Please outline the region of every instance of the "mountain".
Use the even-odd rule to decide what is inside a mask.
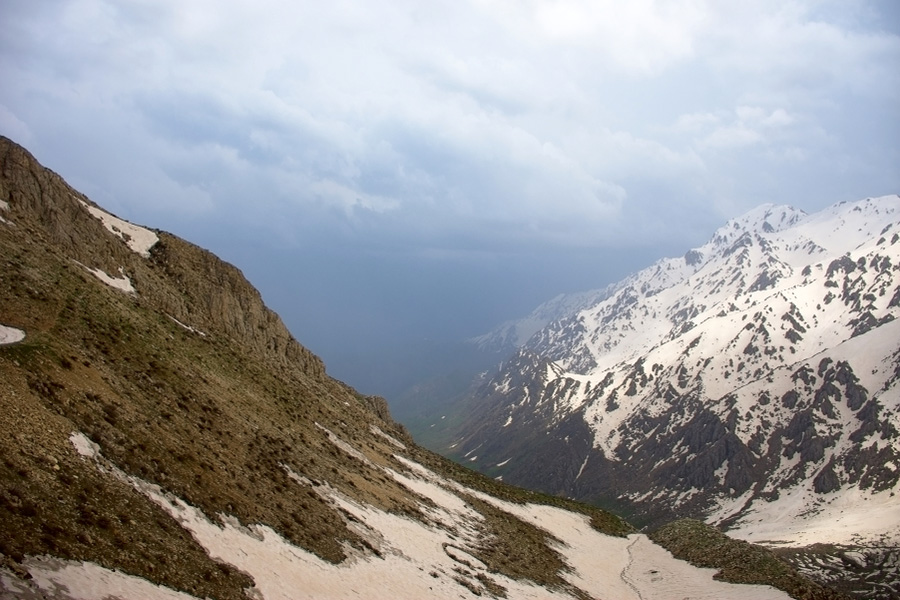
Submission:
[[[737,573],[723,562],[730,584],[713,578],[715,570],[698,568],[677,558],[619,518],[594,507],[505,485],[467,470],[420,447],[391,418],[383,399],[364,395],[329,377],[322,362],[294,339],[238,270],[206,251],[165,232],[137,226],[104,211],[8,139],[0,138],[0,526],[0,597],[13,599],[190,598],[296,599],[301,598],[663,598],[673,590],[697,597],[788,598],[840,598],[838,593],[812,583],[772,553]],[[700,534],[678,532],[661,542],[676,550]],[[735,556],[754,556],[759,547],[741,548]]]
[[[896,563],[900,541],[900,318],[900,196],[889,196],[836,205],[811,216],[788,206],[764,205],[724,225],[706,244],[680,257],[665,259],[600,292],[574,299],[575,308],[538,329],[501,365],[483,377],[475,392],[458,405],[458,424],[441,451],[467,465],[508,482],[617,509],[637,523],[652,526],[679,517],[698,517],[742,539],[796,548],[818,543],[880,548],[873,561],[890,563],[891,594],[900,594]],[[504,339],[508,325],[481,339]]]
[[[482,351],[505,357],[523,345],[535,334],[551,323],[580,310],[608,298],[615,290],[615,284],[605,289],[571,294],[561,294],[542,304],[524,318],[507,321],[486,334],[472,338],[469,342]]]

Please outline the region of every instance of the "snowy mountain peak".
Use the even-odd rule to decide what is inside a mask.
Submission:
[[[755,208],[741,216],[731,220],[716,232],[709,243],[714,246],[722,246],[729,245],[745,234],[750,233],[768,234],[784,230],[796,224],[808,215],[804,211],[785,205],[777,206],[773,204],[765,204]]]
[[[900,544],[900,539],[900,383],[900,196],[893,195],[838,204],[812,215],[788,206],[764,205],[728,222],[704,245],[676,258],[664,259],[610,287],[583,306],[548,323],[523,345],[531,360],[509,363],[481,387],[472,420],[480,425],[475,436],[460,432],[459,452],[480,445],[477,464],[507,481],[592,500],[617,503],[652,520],[666,513],[699,516],[736,530],[749,539],[780,539],[796,544],[882,538]],[[863,503],[850,502],[863,497],[883,508],[878,524],[867,520]],[[777,511],[782,515],[780,536],[756,524]],[[498,464],[523,446],[531,457]]]

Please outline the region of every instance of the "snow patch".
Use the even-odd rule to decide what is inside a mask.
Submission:
[[[569,583],[598,597],[634,600],[664,600],[683,597],[710,600],[721,598],[744,600],[788,600],[788,594],[769,586],[733,584],[713,580],[716,569],[700,569],[673,557],[669,552],[653,543],[645,534],[633,534],[625,538],[611,537],[593,529],[587,516],[544,505],[532,504],[516,504],[465,488],[456,484],[459,488],[509,513],[546,531],[560,541],[554,546],[573,570],[562,574]]]
[[[22,341],[25,337],[25,332],[19,329],[0,324],[0,345],[6,345],[16,343]]]
[[[206,333],[184,323],[180,321],[171,315],[167,315],[170,319],[183,328],[188,331],[192,333],[200,335],[202,337],[206,337],[207,335]]]
[[[343,440],[327,428],[316,422],[315,426],[326,433],[326,434],[330,442],[349,455],[366,464],[372,465],[371,461],[361,452],[348,443]]]
[[[482,583],[487,580],[506,589],[507,599],[535,599],[573,598],[563,590],[552,590],[490,572],[476,556],[476,547],[483,539],[483,519],[464,498],[473,495],[550,533],[554,546],[571,568],[561,575],[591,596],[627,600],[660,600],[673,597],[786,600],[788,595],[766,586],[735,585],[713,580],[713,569],[698,569],[673,557],[640,533],[622,539],[605,535],[593,529],[587,516],[548,506],[505,502],[446,479],[410,459],[394,455],[410,472],[404,473],[382,469],[412,492],[432,502],[419,505],[428,518],[424,522],[356,502],[324,483],[314,489],[348,517],[348,525],[378,548],[378,555],[345,546],[349,559],[334,565],[288,542],[267,525],[242,526],[232,516],[220,515],[217,524],[196,508],[155,485],[124,473],[103,457],[96,445],[76,431],[69,438],[80,455],[93,458],[100,469],[131,484],[190,532],[215,560],[226,562],[251,575],[257,586],[247,591],[249,596],[271,600],[370,597],[375,590],[379,597],[405,598],[473,599],[488,592]],[[91,567],[58,568],[59,562],[44,563],[35,558],[32,576],[47,582],[48,589],[77,589],[76,598],[138,597],[165,600],[183,600],[190,596],[169,594],[167,590],[136,578],[125,579]],[[299,485],[308,485],[307,479],[299,474],[295,479]]]
[[[578,480],[581,476],[587,464],[590,455],[588,454],[585,458],[580,467],[575,479]]]
[[[675,559],[670,552],[655,544],[643,534],[629,536],[634,540],[628,547],[629,563],[621,577],[638,592],[641,600],[667,600],[674,597],[701,600],[717,600],[721,598],[728,598],[734,600],[785,600],[789,595],[770,586],[758,585],[740,585],[725,583],[713,579],[717,569],[699,569],[684,561]],[[676,589],[678,594],[671,594]]]
[[[100,451],[99,446],[84,435],[83,433],[75,431],[70,434],[69,439],[78,454],[84,457],[95,459],[100,458]]]
[[[125,221],[87,203],[82,200],[77,199],[95,218],[99,219],[106,229],[124,241],[130,249],[145,258],[149,258],[151,249],[158,241],[158,235],[152,231]]]
[[[130,294],[136,294],[136,290],[133,285],[130,279],[124,273],[124,271],[120,266],[119,271],[122,277],[116,278],[112,277],[99,268],[91,268],[77,261],[74,261],[107,285],[111,287]]]
[[[400,449],[406,450],[407,446],[392,436],[388,434],[383,431],[376,425],[372,424],[370,427],[370,431],[375,434],[385,439]]]
[[[91,600],[107,600],[111,598],[139,598],[149,600],[190,600],[195,597],[150,582],[144,579],[117,571],[107,569],[94,563],[69,561],[47,556],[26,557],[22,564],[31,576],[31,587],[36,587],[49,597],[64,599]],[[33,596],[27,594],[28,588],[21,590],[22,595],[15,594],[17,590],[6,587],[7,582],[5,578],[0,582],[0,591],[13,591],[12,598],[28,598]],[[15,585],[14,581],[8,582]]]

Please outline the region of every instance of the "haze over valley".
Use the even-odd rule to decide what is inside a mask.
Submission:
[[[392,597],[599,598],[721,598],[900,598],[900,5],[890,0],[761,0],[745,7],[707,0],[533,0],[254,2],[66,0],[60,3],[8,0],[0,15],[0,415],[0,596],[16,598],[204,598]]]

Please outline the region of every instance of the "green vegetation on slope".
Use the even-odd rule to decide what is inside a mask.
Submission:
[[[715,528],[697,520],[685,519],[667,524],[649,535],[651,539],[671,552],[675,557],[688,561],[696,566],[719,569],[716,578],[729,582],[770,585],[786,592],[799,600],[840,600],[847,597],[832,590],[821,586],[799,575],[795,569],[780,559],[768,549],[743,541],[730,538]]]

